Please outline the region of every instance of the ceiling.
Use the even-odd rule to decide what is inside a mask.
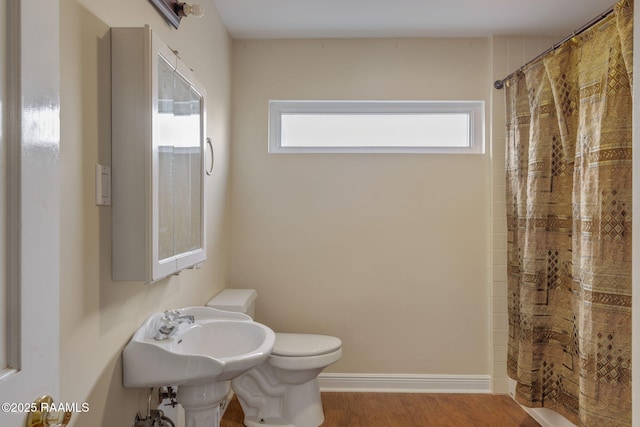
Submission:
[[[273,38],[343,38],[388,37],[483,37],[494,35],[566,36],[601,14],[614,4],[615,0],[213,0],[226,27],[234,39]]]

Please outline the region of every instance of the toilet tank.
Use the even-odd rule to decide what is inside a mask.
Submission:
[[[252,289],[224,289],[210,300],[207,304],[208,307],[235,312],[240,312],[248,315],[252,318],[254,317],[255,305],[255,301],[257,297],[257,292]]]

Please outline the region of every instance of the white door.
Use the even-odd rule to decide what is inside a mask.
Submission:
[[[0,45],[0,75],[3,81],[0,87],[1,114],[0,143],[0,229],[0,324],[2,344],[0,348],[0,425],[4,427],[25,426],[27,404],[44,394],[51,395],[57,403],[59,391],[59,209],[59,151],[60,145],[59,112],[59,0],[0,0]]]

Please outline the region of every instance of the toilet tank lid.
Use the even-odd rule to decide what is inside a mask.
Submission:
[[[251,305],[257,297],[257,292],[252,289],[224,289],[210,300],[206,306],[228,311],[246,313]]]

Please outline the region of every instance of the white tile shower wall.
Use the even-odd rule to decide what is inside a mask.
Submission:
[[[492,96],[491,127],[491,145],[490,152],[492,168],[492,185],[491,189],[492,205],[492,273],[491,284],[492,296],[491,301],[492,307],[492,358],[493,362],[492,381],[492,393],[508,393],[508,384],[506,370],[508,330],[507,307],[507,265],[506,250],[507,244],[505,198],[505,108],[504,91],[494,90]],[[491,48],[492,56],[492,81],[502,79],[536,57],[558,41],[560,37],[497,36],[492,38]]]

